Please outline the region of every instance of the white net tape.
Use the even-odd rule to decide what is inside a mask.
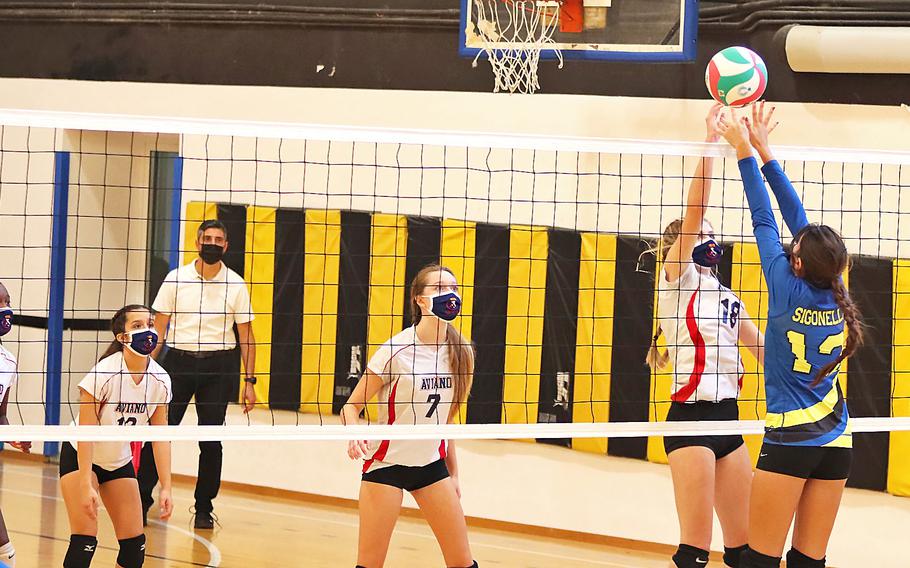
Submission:
[[[599,423],[474,424],[406,425],[349,425],[333,424],[266,425],[182,426],[176,427],[154,426],[132,426],[126,432],[122,426],[76,426],[12,425],[4,426],[4,438],[11,440],[52,441],[125,441],[132,440],[155,441],[255,441],[358,440],[484,439],[635,438],[653,436],[669,436],[763,434],[765,422],[758,420],[732,421],[627,422]],[[910,417],[880,418],[863,418],[851,418],[852,432],[910,431]]]
[[[559,60],[559,68],[563,65],[562,53],[556,48],[553,37],[558,25],[560,2],[554,1],[543,2],[535,0],[473,0],[477,13],[476,34],[482,41],[482,51],[474,58],[474,67],[481,54],[485,54],[493,70],[495,81],[494,92],[533,93],[539,89],[538,69],[541,52],[545,48],[553,51]],[[506,17],[501,14],[501,7],[505,7]]]

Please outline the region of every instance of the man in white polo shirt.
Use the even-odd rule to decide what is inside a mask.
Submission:
[[[173,397],[169,407],[169,424],[174,425],[181,423],[191,398],[195,397],[195,408],[200,425],[224,425],[233,383],[237,379],[235,365],[231,373],[234,352],[239,343],[244,371],[243,403],[245,412],[249,412],[255,404],[255,341],[251,324],[253,317],[248,289],[242,278],[223,263],[222,258],[228,247],[228,238],[225,226],[219,220],[206,220],[198,228],[196,244],[200,256],[191,263],[171,271],[164,280],[153,304],[156,331],[163,340],[153,355],[157,356],[165,340],[169,348],[162,363],[172,379]],[[217,495],[220,486],[222,463],[222,446],[220,442],[199,442],[200,454],[195,497],[195,528],[210,529],[214,526],[212,501]],[[153,502],[152,491],[157,481],[153,455],[147,443],[140,462],[139,481],[145,514]]]

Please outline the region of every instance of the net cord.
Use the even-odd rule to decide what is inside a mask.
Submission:
[[[443,130],[364,127],[345,125],[225,120],[203,118],[165,117],[118,114],[0,109],[0,124],[7,126],[125,132],[164,133],[187,135],[233,136],[258,138],[401,144],[479,148],[505,148],[509,149],[589,153],[682,156],[706,156],[735,158],[735,153],[727,144],[665,140],[652,140],[495,133]],[[910,165],[910,153],[897,151],[789,146],[775,146],[775,153],[779,160]]]
[[[487,439],[574,438],[631,438],[655,436],[667,436],[759,434],[764,433],[764,422],[757,420],[742,421],[711,421],[586,423],[488,424],[402,425],[266,425],[186,426],[172,427],[150,426],[76,426],[11,425],[3,427],[4,438],[8,440],[92,442],[130,441],[294,441],[369,440]],[[892,418],[851,418],[852,432],[887,432],[910,431],[910,417]]]

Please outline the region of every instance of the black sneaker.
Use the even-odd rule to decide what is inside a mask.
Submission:
[[[215,519],[211,512],[196,512],[194,522],[194,528],[202,530],[213,530],[215,525]]]

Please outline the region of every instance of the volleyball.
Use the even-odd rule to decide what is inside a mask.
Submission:
[[[768,75],[766,65],[759,55],[747,48],[734,46],[722,50],[712,57],[707,67],[705,75],[706,85],[712,97],[723,105],[735,107],[745,106],[758,100],[763,94],[767,85]]]

